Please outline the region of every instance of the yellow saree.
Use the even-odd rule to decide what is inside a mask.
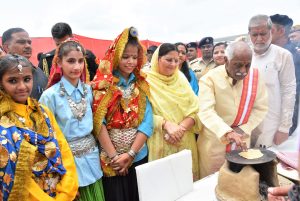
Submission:
[[[147,75],[147,80],[150,85],[150,101],[153,107],[154,119],[154,134],[148,139],[149,157],[149,161],[155,160],[178,152],[184,149],[189,149],[192,151],[193,167],[193,174],[194,180],[199,180],[199,167],[195,134],[199,129],[200,122],[199,121],[197,115],[199,108],[198,98],[194,93],[187,80],[181,72],[177,69],[172,76],[167,76],[161,75],[158,71],[158,55],[159,49],[158,47],[153,56],[151,62],[151,71]],[[162,128],[162,124],[164,119],[178,124],[187,117],[190,117],[194,119],[196,123],[190,131],[186,131],[180,143],[173,145],[164,140],[164,131]]]

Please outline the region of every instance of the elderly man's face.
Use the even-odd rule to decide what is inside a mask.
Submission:
[[[271,30],[266,26],[268,25],[259,25],[261,26],[251,27],[249,33],[251,41],[253,45],[254,51],[259,54],[266,52],[270,45],[272,40]]]
[[[8,42],[7,40],[3,46],[3,47],[5,51],[11,54],[17,54],[25,57],[28,59],[31,57],[32,53],[32,49],[31,40],[27,32],[16,32],[18,33],[14,33],[11,35],[12,37]]]
[[[251,63],[252,57],[251,52],[247,51],[236,51],[233,58],[229,61],[225,56],[226,66],[225,64],[228,73],[231,78],[235,80],[243,80],[248,73]]]

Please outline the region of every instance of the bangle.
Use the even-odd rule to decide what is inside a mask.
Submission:
[[[132,149],[130,149],[127,153],[134,159],[136,156],[136,152]]]

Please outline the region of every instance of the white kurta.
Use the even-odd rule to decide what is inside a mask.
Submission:
[[[272,44],[269,48],[264,54],[260,55],[254,53],[252,58],[252,62],[251,66],[259,69],[260,73],[263,77],[267,86],[269,102],[269,109],[266,117],[262,123],[258,127],[255,131],[259,136],[257,141],[256,146],[263,145],[268,146],[266,147],[272,146],[273,142],[274,135],[276,132],[278,130],[282,132],[288,133],[290,128],[292,124],[292,119],[295,101],[296,86],[295,71],[293,60],[291,53],[284,49],[278,46]]]

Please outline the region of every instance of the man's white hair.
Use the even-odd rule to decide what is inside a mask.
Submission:
[[[253,27],[261,26],[262,25],[266,25],[269,30],[273,29],[272,28],[272,22],[269,16],[260,14],[258,15],[256,15],[251,18],[248,25],[248,30],[250,33],[250,29]]]
[[[234,41],[229,44],[225,50],[225,54],[229,62],[230,62],[233,57],[234,57],[237,52],[244,51],[248,49],[250,55],[252,55],[252,51],[249,45],[244,41]],[[241,50],[237,51],[236,50],[240,48]]]

